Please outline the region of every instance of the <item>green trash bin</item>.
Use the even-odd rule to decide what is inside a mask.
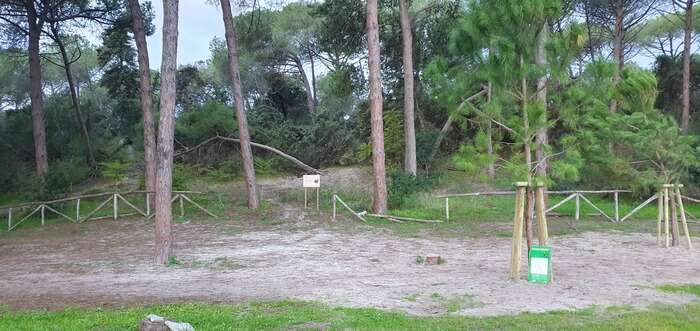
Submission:
[[[548,246],[544,246],[532,245],[530,248],[528,260],[528,282],[547,284],[551,281],[552,270],[551,259],[551,248]]]

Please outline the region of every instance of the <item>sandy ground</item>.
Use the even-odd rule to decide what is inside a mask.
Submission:
[[[420,315],[442,314],[454,309],[458,314],[489,315],[581,308],[597,305],[628,305],[643,307],[653,303],[680,304],[695,300],[691,296],[667,294],[653,289],[654,285],[672,283],[700,283],[700,249],[657,248],[653,236],[646,234],[606,234],[594,233],[552,238],[555,282],[548,286],[507,281],[510,238],[446,239],[426,235],[415,238],[398,237],[386,231],[359,224],[350,219],[339,219],[335,225],[329,221],[310,221],[300,211],[282,222],[242,221],[177,223],[174,227],[176,256],[183,265],[176,267],[159,267],[151,265],[153,236],[151,223],[137,220],[98,221],[81,224],[53,224],[40,229],[27,229],[0,236],[0,302],[14,309],[59,308],[70,306],[115,306],[146,303],[181,302],[238,302],[285,299],[313,300],[335,305],[397,309]],[[440,254],[448,261],[443,265],[425,266],[416,264],[416,255]]]

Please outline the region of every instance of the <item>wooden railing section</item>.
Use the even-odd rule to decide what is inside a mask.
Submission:
[[[111,192],[81,195],[48,201],[32,202],[0,207],[0,212],[7,211],[7,229],[9,232],[39,212],[42,226],[46,224],[47,211],[57,215],[73,223],[81,223],[90,220],[96,220],[110,218],[117,219],[121,217],[140,215],[148,219],[152,218],[155,214],[152,210],[150,203],[150,197],[155,192],[143,191],[132,191],[123,193],[115,192]],[[179,209],[181,218],[185,216],[185,201],[199,210],[214,218],[219,217],[192,199],[187,195],[201,195],[207,193],[192,191],[173,191],[173,196],[170,203],[179,202]],[[82,217],[81,202],[89,199],[106,198],[106,199]],[[57,205],[75,201],[75,213],[74,217],[60,211]],[[125,197],[142,196],[145,201],[145,208],[140,208],[134,203]],[[112,209],[111,215],[97,216],[99,211],[109,208],[110,204]],[[17,216],[17,212],[21,213],[29,210],[31,211],[24,215],[17,221],[13,220],[13,216]],[[132,211],[127,213],[120,212],[120,202]]]

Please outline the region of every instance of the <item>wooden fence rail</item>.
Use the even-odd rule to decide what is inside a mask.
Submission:
[[[40,202],[32,202],[0,207],[0,211],[7,210],[7,228],[9,232],[34,215],[40,212],[41,226],[45,225],[46,217],[48,211],[68,220],[73,223],[81,223],[90,220],[95,220],[109,218],[116,220],[121,216],[123,217],[136,215],[140,215],[149,219],[155,215],[152,211],[150,204],[150,196],[155,192],[145,191],[132,191],[124,193],[112,192],[90,194]],[[186,195],[201,194],[206,194],[202,192],[192,191],[173,191],[172,203],[179,199],[180,216],[185,217],[185,202],[189,203],[197,209],[216,219],[218,216],[211,212]],[[81,201],[88,199],[108,197],[95,208],[88,212],[85,216],[81,216]],[[59,211],[56,204],[68,202],[75,202],[76,208],[74,218],[63,212]],[[145,210],[140,208],[134,203],[125,197],[135,195],[143,195],[145,202]],[[98,212],[105,209],[111,202],[112,215],[104,216],[96,216]],[[17,221],[13,222],[13,216],[26,209],[32,210]],[[120,213],[120,202],[135,212],[128,213]]]
[[[565,190],[563,191],[547,191],[546,193],[550,195],[567,195],[564,199],[553,206],[545,210],[546,213],[549,213],[563,205],[570,200],[575,199],[575,216],[576,220],[580,219],[580,211],[581,205],[580,201],[582,200],[593,208],[596,212],[612,222],[616,222],[620,221],[619,206],[619,194],[632,192],[628,190]],[[493,191],[489,192],[476,192],[438,195],[434,197],[445,200],[445,220],[449,222],[450,212],[449,198],[487,196],[494,196],[515,195],[515,191]],[[607,215],[602,209],[597,206],[590,200],[583,195],[586,194],[614,194],[614,217]]]

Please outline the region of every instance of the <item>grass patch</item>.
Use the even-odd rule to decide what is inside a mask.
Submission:
[[[662,291],[673,293],[691,294],[700,297],[700,284],[684,284],[682,285],[667,285],[659,286],[658,289]]]
[[[465,316],[444,315],[436,317],[424,317],[410,316],[401,312],[393,312],[367,308],[335,308],[315,303],[289,301],[261,302],[237,305],[182,304],[174,305],[160,305],[119,309],[99,309],[87,310],[71,309],[53,312],[0,312],[0,329],[7,330],[134,330],[142,318],[151,312],[171,319],[190,323],[198,330],[276,330],[321,328],[335,330],[462,330],[469,329],[492,330],[529,329],[554,330],[697,330],[700,325],[700,305],[696,304],[675,307],[669,306],[656,306],[644,311],[616,308],[600,309],[592,308],[574,311],[557,311],[539,314],[526,313],[512,316],[500,316],[480,318]]]

